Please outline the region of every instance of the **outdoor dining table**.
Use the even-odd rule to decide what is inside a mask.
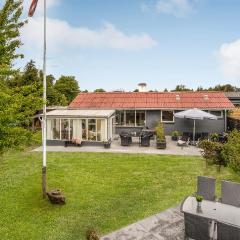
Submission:
[[[231,205],[225,204],[218,202],[203,200],[201,204],[201,211],[197,210],[197,204],[196,197],[190,196],[185,199],[183,203],[182,202],[181,211],[184,213],[188,213],[194,215],[203,217],[220,222],[227,224],[229,224],[237,227],[240,228],[240,208]]]

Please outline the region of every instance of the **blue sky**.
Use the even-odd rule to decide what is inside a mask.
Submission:
[[[178,84],[184,84],[191,88],[195,88],[200,85],[204,87],[228,83],[240,86],[239,80],[240,76],[240,0],[234,0],[100,0],[48,0],[48,73],[52,73],[57,77],[63,74],[76,76],[81,89],[93,90],[100,87],[109,90],[121,89],[134,90],[139,82],[147,82],[149,90],[154,89],[162,90],[165,88],[172,89]],[[17,63],[17,67],[32,59],[36,61],[38,68],[42,65],[41,55],[42,43],[42,12],[41,0],[35,15],[23,31],[23,40],[25,44],[21,49],[25,54],[25,60]],[[30,1],[25,0],[25,16]]]

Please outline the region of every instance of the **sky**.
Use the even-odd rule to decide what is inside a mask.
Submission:
[[[176,85],[183,84],[191,88],[196,88],[200,86],[206,87],[229,83],[240,87],[240,0],[103,0],[47,0],[48,5],[47,10],[47,72],[53,74],[56,78],[62,75],[74,75],[79,82],[81,90],[87,89],[91,91],[97,88],[103,88],[108,91],[120,89],[131,90],[136,89],[138,83],[143,82],[147,83],[149,90],[174,89]],[[22,31],[22,40],[24,44],[19,51],[24,53],[25,58],[15,64],[21,67],[32,58],[36,63],[37,67],[42,68],[43,24],[43,11],[42,4],[43,0],[39,0],[39,4],[36,10],[36,14],[29,21]],[[23,18],[27,18],[27,11],[31,0],[25,0]]]

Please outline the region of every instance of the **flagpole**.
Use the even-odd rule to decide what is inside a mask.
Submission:
[[[42,188],[43,198],[46,198],[47,187],[46,186],[46,164],[47,160],[46,151],[46,91],[47,87],[46,82],[46,0],[44,0],[44,36],[43,55],[43,116],[42,127],[43,135],[42,133],[43,139],[42,138],[43,152],[43,156],[42,175]]]

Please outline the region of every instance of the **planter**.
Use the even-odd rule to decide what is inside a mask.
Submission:
[[[105,149],[109,149],[111,145],[111,143],[104,143],[104,147]]]
[[[178,140],[178,136],[172,136],[171,138],[173,141],[177,141]]]
[[[162,140],[162,141],[157,140],[156,145],[157,149],[166,149],[166,140]]]

